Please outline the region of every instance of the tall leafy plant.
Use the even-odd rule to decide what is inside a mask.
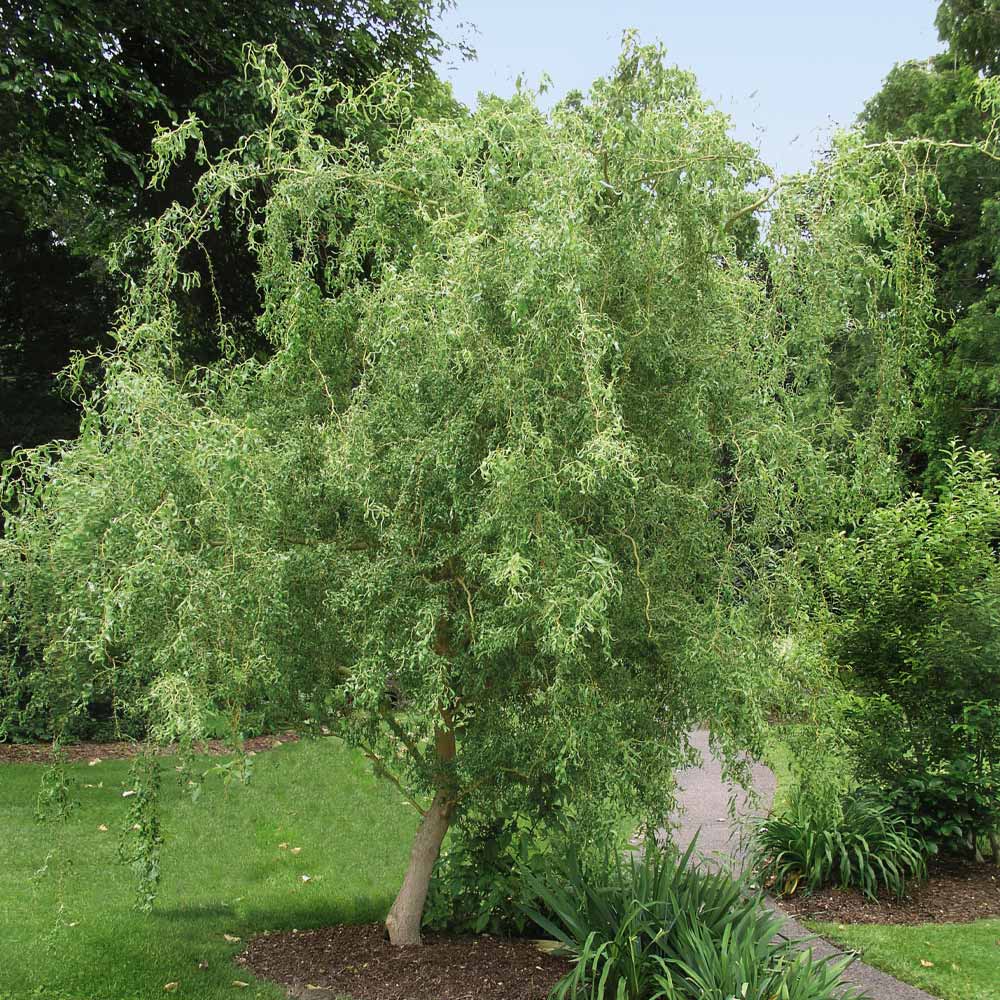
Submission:
[[[679,858],[649,844],[642,855],[585,868],[572,853],[544,879],[531,879],[534,894],[547,905],[547,912],[529,911],[538,925],[557,940],[574,959],[574,967],[553,990],[553,999],[582,998],[597,1000],[726,1000],[732,997],[765,1000],[778,996],[792,1000],[826,1000],[843,993],[840,975],[852,959],[832,963],[816,960],[777,934],[784,921],[763,904],[760,894],[747,894],[743,886],[723,872],[704,872],[691,861],[694,844]]]
[[[215,158],[196,118],[158,138],[157,186],[194,155],[208,161],[188,200],[176,201],[130,245],[146,270],[130,272],[126,309],[77,442],[23,455],[6,475],[7,534],[0,544],[0,628],[45,661],[45,690],[70,718],[96,683],[108,684],[131,710],[147,712],[155,738],[195,740],[223,707],[237,730],[246,708],[266,704],[324,723],[364,751],[422,814],[408,871],[386,923],[394,943],[417,942],[427,887],[444,836],[456,818],[569,813],[592,832],[611,830],[622,814],[659,824],[689,728],[707,718],[734,768],[737,748],[760,745],[775,663],[769,630],[796,614],[801,549],[854,507],[896,489],[892,445],[905,425],[907,358],[927,324],[928,288],[907,169],[919,172],[921,157],[896,148],[874,151],[850,135],[816,175],[789,184],[776,203],[758,267],[742,254],[761,198],[749,188],[769,173],[750,148],[731,139],[728,119],[700,97],[693,78],[629,39],[614,73],[546,115],[528,92],[484,100],[474,114],[441,120],[421,115],[407,81],[388,76],[365,90],[298,78],[271,52],[255,53],[249,66],[271,120]],[[261,356],[243,356],[223,313],[190,309],[191,296],[213,294],[212,233],[236,211],[262,304],[256,332],[271,345]],[[846,420],[824,392],[832,333],[864,339],[884,387]],[[192,329],[215,336],[224,361],[192,368],[183,350]],[[327,115],[342,141],[324,138]],[[12,678],[7,705],[22,693]]]
[[[816,890],[829,885],[859,889],[872,900],[881,890],[900,897],[910,882],[927,875],[921,840],[900,816],[887,805],[878,803],[863,795],[854,795],[842,802],[837,811],[817,810],[814,802],[796,790],[788,803],[757,824],[752,837],[751,865],[765,883],[782,895],[792,895],[798,890]]]
[[[828,615],[826,648],[855,697],[848,734],[858,758],[859,777],[895,792],[898,807],[923,801],[936,817],[937,834],[924,826],[929,843],[974,839],[995,831],[1000,808],[996,792],[1000,761],[996,719],[1000,713],[1000,561],[996,555],[1000,532],[1000,484],[989,455],[955,448],[943,459],[944,479],[936,494],[917,495],[869,514],[852,534],[839,536],[824,564]]]

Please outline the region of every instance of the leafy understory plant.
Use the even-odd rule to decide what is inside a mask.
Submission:
[[[920,839],[890,807],[861,794],[845,798],[839,811],[817,809],[813,803],[794,791],[783,811],[764,819],[754,831],[751,843],[751,866],[763,882],[780,894],[790,896],[800,889],[815,890],[828,885],[859,888],[868,898],[874,898],[881,889],[898,897],[903,895],[909,881],[926,877],[926,863]]]
[[[1000,560],[996,541],[1000,538],[1000,487],[995,457],[954,444],[939,457],[942,474],[936,487],[870,512],[851,533],[831,540],[823,566],[825,607],[818,624],[826,652],[852,696],[843,733],[855,759],[856,775],[911,821],[931,851],[975,851],[978,843],[992,839],[996,858],[1000,862]]]
[[[995,768],[984,774],[975,758],[968,756],[957,758],[935,768],[914,768],[915,773],[898,779],[887,789],[879,788],[898,815],[902,816],[914,831],[928,855],[947,854],[956,855],[971,854],[979,863],[984,860],[983,851],[988,849],[994,862],[1000,865],[1000,785]]]
[[[765,906],[761,894],[747,894],[743,885],[722,872],[705,872],[691,862],[693,843],[680,858],[650,845],[642,855],[585,870],[572,853],[543,880],[535,879],[532,890],[546,904],[546,912],[528,911],[538,925],[557,940],[574,959],[574,967],[552,991],[553,1000],[769,1000],[823,1000],[844,994],[840,976],[851,960],[819,961],[778,935],[784,921]]]

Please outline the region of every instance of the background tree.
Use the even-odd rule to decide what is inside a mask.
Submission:
[[[865,138],[887,150],[919,146],[925,163],[919,212],[933,267],[934,322],[907,361],[908,375],[897,386],[912,397],[912,419],[898,440],[910,487],[921,494],[882,499],[868,511],[845,516],[837,539],[817,563],[821,580],[813,627],[798,634],[793,655],[830,660],[826,720],[821,728],[811,718],[795,737],[800,744],[820,748],[807,753],[810,767],[800,767],[799,794],[819,828],[831,828],[825,809],[839,806],[833,793],[868,784],[920,833],[929,849],[961,846],[996,828],[997,796],[990,746],[996,737],[995,677],[989,665],[995,638],[995,482],[989,468],[1000,453],[1000,296],[997,279],[1000,164],[996,155],[996,60],[1000,42],[1000,17],[994,2],[951,0],[939,6],[937,26],[949,50],[928,60],[897,65],[859,119]],[[829,378],[819,391],[847,403],[855,421],[883,389],[870,359],[869,331],[842,324]],[[887,286],[878,293],[886,309],[898,309],[897,291]],[[954,445],[957,440],[984,450],[969,455]]]
[[[470,117],[422,118],[408,87],[387,77],[365,92],[314,82],[301,89],[271,53],[250,64],[274,119],[209,164],[187,205],[175,201],[132,247],[147,269],[129,279],[126,310],[76,441],[26,454],[7,471],[27,488],[6,494],[10,530],[0,544],[0,623],[45,664],[26,687],[71,720],[97,684],[113,691],[120,712],[148,713],[155,739],[196,740],[221,706],[238,732],[243,713],[264,702],[324,725],[359,747],[423,812],[404,883],[386,921],[394,943],[416,942],[431,869],[448,828],[465,817],[559,814],[606,835],[625,814],[661,824],[673,767],[687,758],[686,732],[708,718],[734,773],[742,750],[759,748],[767,710],[782,682],[773,668],[773,629],[793,626],[809,544],[854,509],[895,493],[899,399],[912,344],[925,342],[928,302],[911,176],[849,136],[811,184],[789,188],[773,214],[766,245],[767,289],[740,255],[733,229],[758,200],[748,189],[767,172],[749,148],[730,139],[728,119],[701,99],[692,77],[630,42],[614,75],[546,117],[527,93],[487,101]],[[234,204],[253,254],[267,353],[243,354],[223,318],[215,329],[223,361],[194,367],[183,356],[202,275],[185,264],[218,224],[221,204]],[[820,392],[834,339],[847,325],[865,332],[881,389],[856,422]],[[194,119],[158,138],[157,186],[203,142],[205,129]],[[0,725],[17,717],[25,687],[12,678]],[[135,849],[154,878],[156,840]],[[317,126],[329,114],[343,141],[329,142]],[[390,138],[373,149],[373,122]],[[893,287],[893,309],[876,293]],[[874,290],[860,309],[857,288]]]
[[[379,4],[341,0],[316,4],[206,0],[147,4],[53,0],[3,0],[0,4],[0,370],[0,455],[17,443],[32,444],[73,432],[77,413],[55,392],[53,374],[64,366],[73,350],[93,350],[111,326],[118,302],[115,283],[108,281],[104,259],[113,241],[122,238],[132,225],[160,214],[174,198],[189,190],[201,168],[193,156],[177,166],[167,186],[154,190],[148,186],[147,158],[154,131],[195,111],[203,123],[205,148],[213,155],[262,123],[251,83],[243,77],[245,43],[275,44],[289,65],[307,65],[358,87],[388,66],[413,76],[420,86],[435,87],[431,64],[442,48],[434,26],[439,5],[431,0],[398,0]],[[251,276],[253,267],[230,220],[227,226],[206,236],[215,263],[214,294],[188,304],[203,313],[221,308],[234,336],[251,336],[258,300]],[[199,323],[189,324],[194,353],[208,349],[211,341],[199,339]]]
[[[936,23],[941,39],[947,42],[953,58],[988,75],[995,75],[1000,66],[1000,4],[995,0],[942,0],[937,13]]]
[[[920,379],[924,430],[912,444],[915,473],[920,474],[930,463],[929,482],[943,473],[943,464],[935,457],[946,453],[953,438],[1000,456],[1000,287],[997,264],[1000,253],[1000,163],[971,147],[990,138],[994,112],[983,99],[980,77],[994,75],[1000,55],[1000,13],[994,0],[951,0],[940,5],[936,24],[948,50],[926,61],[901,63],[890,72],[881,91],[868,104],[860,120],[867,135],[874,141],[922,136],[944,143],[934,152],[933,181],[944,197],[944,213],[924,216],[936,268],[936,302],[940,315]]]

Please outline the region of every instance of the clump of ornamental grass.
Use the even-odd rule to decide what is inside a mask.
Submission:
[[[751,865],[761,879],[779,894],[791,896],[800,890],[812,891],[827,886],[858,889],[873,900],[882,890],[899,898],[904,894],[908,883],[926,876],[926,861],[920,840],[891,807],[862,794],[846,797],[838,810],[819,810],[806,797],[793,793],[784,808],[763,820],[752,835]]]

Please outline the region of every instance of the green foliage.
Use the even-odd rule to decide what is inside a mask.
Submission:
[[[941,0],[935,22],[941,39],[948,43],[950,52],[975,69],[994,76],[1000,67],[1000,5],[994,0]]]
[[[67,4],[56,0],[4,0],[0,7],[0,130],[4,137],[0,163],[2,186],[38,225],[51,225],[58,217],[62,236],[72,237],[82,251],[101,254],[108,249],[108,236],[121,237],[124,219],[148,217],[147,152],[157,125],[167,126],[194,111],[206,125],[209,147],[216,151],[259,124],[252,83],[243,76],[245,45],[275,44],[289,65],[311,66],[345,82],[362,85],[381,69],[392,66],[421,80],[431,76],[431,63],[443,48],[434,28],[437,6],[424,0],[402,0],[386,4],[351,3],[335,0],[299,8],[267,0],[236,4],[218,0],[193,5],[174,2],[139,6],[118,0]]]
[[[785,808],[761,821],[753,833],[751,865],[760,878],[782,895],[792,895],[800,888],[815,890],[828,885],[858,888],[872,899],[883,889],[897,896],[903,895],[908,880],[919,879],[927,873],[920,839],[890,807],[858,794],[842,800],[838,815],[832,816],[825,810],[816,813],[809,801],[793,791]]]
[[[522,935],[533,926],[524,911],[529,905],[538,906],[525,879],[539,872],[547,855],[547,840],[540,838],[538,829],[518,823],[516,817],[489,833],[479,830],[471,832],[466,828],[454,830],[439,859],[431,883],[424,916],[425,925],[433,929],[458,933],[481,933]]]
[[[842,679],[854,694],[845,731],[857,761],[857,778],[889,790],[906,816],[924,815],[918,825],[930,843],[938,843],[988,832],[995,826],[998,809],[997,776],[1000,765],[997,719],[1000,709],[1000,569],[995,546],[1000,535],[1000,485],[987,455],[954,449],[942,463],[946,471],[938,497],[914,495],[898,504],[872,512],[851,535],[840,535],[823,564],[830,617],[825,632],[827,654],[842,667]],[[950,820],[944,817],[949,800],[955,806]]]
[[[893,448],[907,425],[910,346],[925,341],[929,289],[916,222],[921,158],[913,148],[873,150],[847,135],[818,174],[790,185],[772,214],[761,270],[746,263],[736,231],[759,199],[748,188],[767,173],[750,149],[730,139],[728,119],[702,99],[690,75],[663,65],[661,52],[628,43],[614,75],[545,116],[525,91],[508,101],[490,98],[470,117],[424,117],[406,81],[386,76],[365,91],[297,76],[270,52],[253,54],[249,69],[273,120],[217,158],[204,148],[206,130],[195,118],[158,137],[157,186],[194,151],[209,160],[188,203],[177,202],[122,250],[149,265],[128,278],[127,304],[77,442],[21,455],[6,470],[7,535],[0,543],[0,629],[46,663],[47,695],[63,720],[81,712],[94,686],[113,691],[120,708],[149,717],[156,739],[196,739],[221,709],[237,720],[248,706],[314,719],[358,746],[417,803],[433,793],[453,817],[572,814],[597,836],[626,814],[659,826],[690,727],[708,718],[734,770],[740,748],[760,746],[775,673],[774,627],[789,629],[799,613],[819,537],[899,486]],[[190,297],[212,291],[210,236],[233,211],[246,235],[262,306],[256,332],[271,345],[261,356],[242,356],[223,312],[210,329],[225,360],[192,368],[184,351],[193,329]],[[863,340],[881,388],[836,403],[827,391],[832,345]],[[328,141],[319,121],[332,123],[342,140]]]
[[[829,658],[818,636],[804,629],[780,643],[781,669],[774,691],[774,713],[780,721],[766,750],[765,760],[775,773],[777,785],[774,809],[781,812],[794,799],[817,820],[827,816],[834,823],[839,816],[841,799],[853,788],[853,759],[844,739],[848,703],[836,665]]]
[[[488,933],[521,936],[536,928],[526,911],[530,909],[547,914],[544,902],[535,895],[534,887],[551,863],[552,854],[560,855],[565,844],[580,844],[585,864],[606,862],[610,851],[630,851],[635,828],[629,818],[620,818],[616,829],[604,830],[600,838],[593,838],[593,831],[563,810],[550,814],[533,813],[530,822],[524,815],[485,819],[469,813],[460,815],[459,824],[451,830],[432,877],[425,914],[425,924],[433,929],[464,933]]]
[[[170,127],[194,111],[203,122],[206,148],[214,154],[265,123],[252,81],[243,76],[246,44],[275,44],[289,65],[306,65],[361,88],[386,67],[411,75],[415,90],[425,93],[427,106],[447,107],[450,99],[431,71],[444,46],[435,29],[440,5],[429,0],[397,0],[375,3],[334,0],[298,6],[273,0],[134,3],[121,0],[1,0],[0,15],[0,368],[13,382],[0,383],[0,452],[75,434],[79,413],[60,398],[53,376],[75,352],[104,347],[120,301],[118,284],[109,280],[105,260],[113,242],[124,237],[131,226],[159,215],[174,199],[184,199],[203,167],[193,155],[177,167],[167,190],[149,188],[149,148],[158,127]],[[205,319],[220,301],[232,326],[250,340],[259,303],[252,279],[252,267],[231,213],[223,211],[220,231],[206,238],[214,256],[217,295],[190,302]],[[197,316],[192,318],[188,348],[197,355],[211,346],[199,336]],[[204,270],[205,260],[194,256],[187,266]]]
[[[36,801],[35,818],[40,821],[53,819],[63,821],[68,820],[79,803],[73,796],[73,790],[67,774],[67,759],[64,751],[57,749],[50,767],[44,772]]]
[[[130,865],[135,875],[139,906],[147,912],[155,899],[160,879],[160,856],[163,840],[161,829],[161,818],[156,809],[162,777],[159,759],[149,754],[142,754],[136,758],[129,775],[129,788],[122,794],[129,797],[129,806],[119,846],[121,860]]]
[[[693,846],[680,858],[661,852],[651,843],[640,858],[621,859],[585,870],[573,854],[544,880],[531,880],[535,891],[553,916],[532,910],[531,916],[542,929],[554,936],[575,959],[574,969],[553,989],[554,999],[587,997],[593,1000],[724,1000],[735,996],[764,1000],[777,996],[795,1000],[823,1000],[840,994],[839,976],[851,959],[832,964],[816,961],[787,942],[775,938],[783,922],[764,905],[762,895],[745,896],[742,885],[725,874],[703,872],[690,862]]]
[[[105,263],[114,242],[189,193],[204,165],[192,154],[176,163],[168,186],[152,188],[149,150],[158,127],[171,127],[193,110],[201,117],[204,147],[214,153],[266,123],[268,110],[258,99],[254,81],[244,76],[246,43],[274,43],[290,65],[307,65],[359,87],[390,66],[407,75],[427,112],[453,113],[454,103],[431,69],[443,46],[435,28],[442,4],[413,0],[372,3],[341,0],[300,5],[264,0],[138,4],[117,0],[0,0],[0,461],[16,449],[76,436],[81,415],[72,390],[55,377],[75,356],[109,348],[121,291]],[[254,330],[260,302],[253,278],[253,261],[231,210],[221,208],[218,229],[202,237],[213,256],[208,261],[197,248],[185,265],[204,280],[188,297],[184,355],[202,360],[219,354],[210,321],[222,310],[230,332],[249,349],[267,348]],[[16,707],[22,716],[3,727],[9,739],[51,738],[64,705],[50,694],[51,671],[18,642],[6,645],[0,636],[0,670],[17,672],[16,688],[32,695]],[[144,737],[143,719],[114,709],[117,684],[96,679],[88,703],[81,702],[64,737],[95,738]],[[333,142],[339,138],[330,114],[316,124]],[[93,360],[81,390],[100,374],[100,360]],[[369,141],[378,142],[378,123],[371,123]]]
[[[928,60],[902,63],[889,72],[882,90],[868,102],[860,122],[872,142],[921,136],[938,140],[929,164],[935,183],[927,197],[938,199],[943,211],[924,214],[923,224],[935,259],[934,296],[938,313],[935,336],[927,342],[927,360],[918,373],[918,395],[923,415],[922,427],[909,444],[913,474],[935,484],[944,472],[936,458],[953,440],[1000,455],[1000,425],[997,421],[1000,377],[995,347],[1000,321],[1000,287],[997,282],[999,252],[997,219],[1000,208],[1000,159],[982,156],[976,145],[993,137],[995,73],[1000,55],[999,21],[995,0],[946,0],[940,6],[936,25],[949,50]],[[862,367],[865,361],[857,356],[846,363]]]
[[[974,758],[964,757],[951,760],[936,770],[915,773],[895,782],[888,791],[887,799],[895,813],[901,817],[920,839],[925,853],[940,853],[961,854],[971,847],[977,850],[979,837],[1000,827],[1000,788],[993,774],[985,774],[977,768]]]

